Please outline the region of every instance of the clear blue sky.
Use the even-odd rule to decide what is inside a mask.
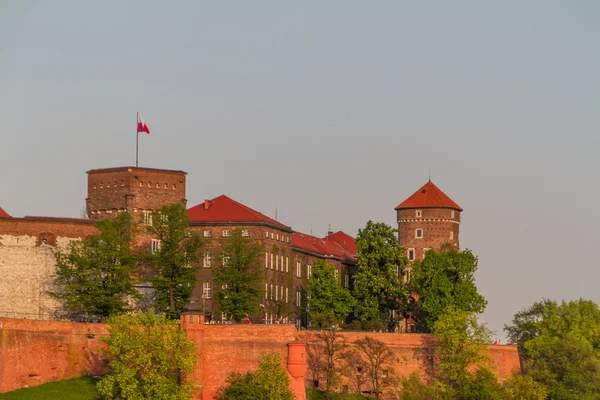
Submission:
[[[135,111],[139,111],[151,129],[151,136],[140,136],[140,165],[187,170],[189,206],[224,193],[273,217],[300,231],[324,235],[328,226],[354,234],[370,219],[395,225],[394,207],[421,186],[431,167],[433,181],[464,208],[460,245],[479,255],[478,286],[490,303],[482,318],[502,337],[501,328],[517,310],[545,297],[559,299],[588,298],[599,302],[600,166],[597,155],[600,142],[600,5],[597,1],[409,2],[398,1],[256,2],[151,1],[4,1],[0,5],[0,206],[13,215],[78,216],[86,201],[86,169],[135,164]]]

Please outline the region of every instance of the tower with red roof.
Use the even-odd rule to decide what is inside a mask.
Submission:
[[[422,259],[426,251],[430,249],[438,250],[445,244],[449,243],[458,250],[459,246],[459,230],[462,208],[433,183],[430,179],[427,183],[395,208],[397,213],[399,245],[407,248],[407,255],[410,261],[417,259]]]

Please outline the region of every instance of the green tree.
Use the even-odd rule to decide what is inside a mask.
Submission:
[[[524,372],[536,381],[546,386],[549,392],[548,398],[564,400],[573,399],[600,399],[600,311],[597,304],[591,301],[580,299],[576,301],[558,303],[547,299],[517,313],[513,319],[513,325],[505,327],[510,342],[519,346]]]
[[[316,332],[307,338],[307,352],[308,364],[314,377],[324,376],[325,384],[326,397],[330,398],[332,392],[339,382],[341,376],[345,374],[345,370],[348,366],[341,361],[348,357],[346,350],[347,348],[347,342],[339,329],[335,326],[328,324],[328,328]]]
[[[474,276],[477,269],[477,258],[468,250],[459,252],[449,245],[445,245],[439,252],[429,250],[423,260],[418,260],[413,264],[411,276],[411,289],[419,295],[416,304],[416,317],[418,324],[418,329],[422,332],[432,332],[435,323],[443,314],[445,309],[449,307],[469,313],[482,313],[488,303],[477,291]]]
[[[486,367],[490,361],[487,350],[491,337],[491,331],[483,324],[479,323],[475,314],[448,308],[436,322],[434,326],[434,333],[437,343],[434,349],[434,362],[435,378],[453,389],[461,389],[472,382],[474,378],[473,372]]]
[[[129,213],[121,213],[113,220],[105,219],[96,224],[99,233],[80,240],[71,242],[67,251],[56,250],[56,276],[54,282],[54,290],[48,292],[51,296],[62,301],[66,311],[74,317],[98,318],[104,319],[111,315],[121,314],[129,310],[129,301],[138,298],[139,294],[134,287],[133,273],[137,265],[137,261],[131,250],[131,246],[135,237],[135,226]]]
[[[258,286],[265,278],[265,274],[261,266],[260,258],[263,251],[262,247],[250,237],[243,236],[240,228],[231,230],[231,236],[224,240],[220,254],[221,264],[213,270],[213,280],[223,288],[215,294],[215,299],[219,302],[220,310],[228,316],[233,315],[238,322],[246,313],[251,314],[256,313],[258,301],[265,292]]]
[[[545,400],[548,395],[548,390],[544,385],[535,381],[531,376],[518,374],[510,377],[503,385],[504,393],[504,399],[509,400]]]
[[[189,299],[193,289],[197,284],[197,267],[193,264],[198,262],[198,253],[203,243],[199,235],[189,229],[189,218],[186,210],[180,203],[165,205],[158,211],[153,211],[151,223],[147,225],[147,232],[159,241],[150,249],[144,252],[144,257],[149,264],[153,272],[151,280],[156,300],[155,304],[157,311],[164,312],[169,318],[178,319],[181,311]]]
[[[196,360],[196,345],[188,340],[176,321],[169,320],[164,316],[158,316],[151,310],[146,313],[139,311],[132,315],[109,318],[109,336],[102,339],[106,344],[107,373],[97,386],[103,399],[143,400],[148,399],[181,400],[190,399],[194,388],[193,383],[185,383],[185,376],[193,371]]]
[[[310,310],[309,312],[311,317],[331,317],[339,320],[344,318],[352,311],[356,304],[356,300],[352,296],[348,289],[343,288],[339,280],[336,276],[336,268],[332,265],[324,261],[318,261],[313,265],[311,276],[307,279],[306,288],[306,294],[310,304]]]
[[[358,303],[358,309],[361,320],[370,320],[381,321],[387,325],[388,329],[392,329],[395,322],[393,316],[393,311],[401,311],[405,309],[407,302],[407,291],[402,279],[404,275],[404,267],[407,261],[398,242],[395,229],[383,223],[375,223],[369,221],[364,229],[359,230],[356,240],[356,244],[358,252],[358,268],[354,278],[354,287],[353,294]]]
[[[289,386],[291,382],[286,370],[279,357],[276,353],[265,355],[260,363],[257,371],[249,372],[245,374],[235,373],[231,373],[227,380],[227,386],[221,390],[220,396],[220,400],[294,400],[296,399]]]
[[[366,367],[366,372],[369,378],[371,385],[371,389],[374,393],[376,399],[380,398],[384,390],[396,383],[396,381],[392,366],[396,359],[393,353],[385,343],[366,336],[362,339],[354,341],[356,347],[360,358]]]

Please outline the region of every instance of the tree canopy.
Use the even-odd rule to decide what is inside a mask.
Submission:
[[[164,206],[158,211],[153,212],[151,222],[147,227],[147,232],[157,240],[151,249],[145,250],[144,257],[150,266],[153,274],[150,280],[155,294],[155,306],[158,311],[163,312],[170,318],[177,319],[192,293],[193,289],[198,282],[197,277],[197,267],[193,264],[198,262],[199,257],[198,253],[203,243],[199,235],[189,229],[189,219],[186,209],[179,203]]]
[[[214,282],[220,285],[221,289],[215,294],[215,299],[219,302],[220,310],[228,316],[233,315],[235,320],[239,321],[246,313],[251,314],[256,313],[258,300],[265,293],[259,286],[265,277],[264,271],[261,267],[261,255],[263,251],[261,246],[251,238],[243,236],[240,227],[231,231],[230,237],[224,239],[219,257],[221,263],[213,271]]]
[[[185,383],[185,376],[193,371],[196,360],[196,345],[188,340],[176,321],[169,320],[164,316],[158,316],[151,310],[146,313],[139,311],[132,315],[109,318],[108,328],[110,335],[101,339],[107,344],[106,355],[108,372],[97,385],[103,399],[143,400],[148,399],[171,400],[189,400],[194,389],[194,382]]]
[[[411,276],[411,289],[418,294],[418,300],[416,304],[416,318],[420,332],[432,332],[435,323],[443,314],[445,309],[451,308],[469,313],[482,313],[488,303],[477,291],[474,275],[477,269],[477,258],[469,250],[459,251],[450,246],[444,246],[439,252],[430,249],[422,260],[418,260],[413,264]]]
[[[318,261],[312,267],[312,275],[307,279],[306,288],[306,292],[307,298],[310,298],[310,318],[331,317],[340,320],[347,316],[353,309],[356,304],[356,300],[352,296],[349,290],[343,287],[336,275],[336,270],[334,266],[324,261]]]
[[[398,241],[396,230],[383,223],[374,223],[369,220],[364,229],[359,230],[356,240],[358,255],[357,263],[358,267],[354,280],[353,294],[358,303],[357,307],[361,320],[371,320],[382,321],[391,329],[394,324],[393,311],[401,311],[406,307],[407,293],[403,280],[404,270],[407,260],[403,253]]]
[[[74,317],[90,319],[97,318],[104,319],[111,315],[121,314],[129,310],[129,301],[140,296],[134,287],[133,273],[137,265],[137,258],[132,254],[131,246],[135,237],[135,226],[130,214],[121,212],[114,220],[105,219],[95,224],[99,232],[82,240],[72,241],[66,251],[57,250],[55,254],[56,260],[56,276],[54,282],[54,289],[48,293],[53,297],[63,301],[65,310]]]

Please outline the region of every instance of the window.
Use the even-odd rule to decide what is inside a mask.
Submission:
[[[421,218],[422,216],[422,210],[416,210],[416,218]]]
[[[290,236],[286,237],[286,242],[289,243],[289,237]]]
[[[268,252],[265,252],[265,268],[268,269],[268,262],[269,258],[268,256]]]
[[[211,299],[212,295],[212,291],[211,284],[210,282],[204,282],[203,285],[203,295],[204,295],[206,299]]]
[[[338,279],[339,279],[339,272],[337,268],[335,270],[335,278]]]
[[[449,236],[449,240],[453,240],[454,238],[454,233],[455,232],[451,231]]]
[[[247,230],[242,230],[242,236],[247,237],[249,237],[250,236],[249,231],[250,230],[245,229]]]
[[[301,293],[302,292],[298,291],[296,293],[296,306],[300,307],[301,305]]]
[[[265,283],[265,299],[268,299],[268,283]]]
[[[411,274],[411,270],[409,269],[407,270],[406,271],[405,280],[406,282],[410,282]]]
[[[310,277],[312,274],[312,266],[313,265],[309,264],[307,266],[307,277]]]
[[[451,212],[451,219],[454,219],[455,217],[455,212],[453,209]]]
[[[226,255],[224,255],[223,258],[223,264],[221,264],[225,267],[228,267],[229,265],[230,257]]]
[[[427,251],[432,250],[429,248],[423,248],[423,258],[424,260]]]
[[[212,237],[212,231],[210,230],[204,230],[203,235],[205,237]]]
[[[276,240],[279,240],[279,234],[276,235]]]
[[[287,304],[288,300],[288,289],[286,286],[285,291],[285,301]]]
[[[417,229],[416,229],[415,233],[415,237],[418,238],[422,238],[423,236],[423,229],[419,229],[421,228]]]
[[[225,237],[229,237],[231,233],[231,231],[229,230],[223,230],[222,232],[222,236]]]
[[[271,259],[270,261],[271,265],[271,269],[273,270],[274,266],[274,255],[272,252],[270,255]]]
[[[143,211],[143,220],[146,226],[152,226],[152,211]]]
[[[279,287],[277,284],[275,287],[275,300],[278,301],[279,299]]]
[[[271,232],[271,237],[272,241],[274,238],[274,234],[275,233]]]
[[[210,268],[211,266],[211,261],[212,259],[210,251],[206,251],[204,254],[203,263],[203,267],[206,268]]]
[[[265,236],[268,240],[269,235],[268,231],[265,231]]]
[[[159,251],[161,247],[161,241],[156,239],[152,239],[151,242],[151,249],[152,253],[155,253]]]
[[[273,298],[273,284],[271,284],[270,287],[270,297],[272,301]]]
[[[296,264],[296,275],[299,279],[301,276],[301,264],[302,263],[298,262]]]
[[[415,259],[415,249],[413,248],[409,249],[408,250],[408,257],[409,261],[414,261]]]
[[[275,256],[275,270],[279,270],[279,256]]]
[[[289,272],[289,256],[286,256],[286,273]]]
[[[284,267],[284,257],[282,254],[281,259],[281,270],[283,273]]]
[[[345,285],[344,283],[345,288],[349,288],[349,285],[350,277],[348,273],[346,273],[345,276]]]

